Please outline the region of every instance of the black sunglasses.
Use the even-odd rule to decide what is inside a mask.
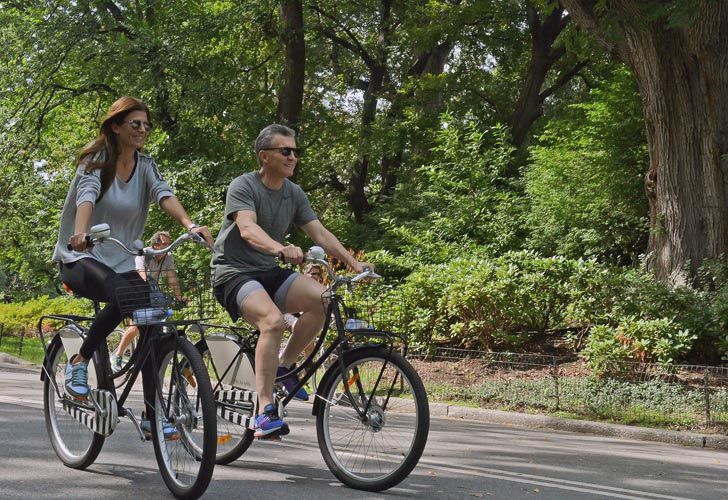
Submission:
[[[262,148],[266,151],[276,150],[280,152],[283,156],[288,157],[293,152],[297,158],[301,158],[302,151],[300,148],[282,147],[275,147],[273,148]]]
[[[145,130],[146,131],[151,131],[153,127],[153,126],[150,122],[138,120],[127,120],[126,123],[129,123],[134,130],[139,130],[143,125]]]

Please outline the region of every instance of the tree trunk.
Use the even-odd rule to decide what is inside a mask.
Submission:
[[[648,248],[650,255],[648,264],[657,278],[679,285],[695,274],[705,258],[716,258],[728,251],[728,159],[720,157],[728,153],[728,8],[723,7],[721,16],[704,16],[687,30],[666,30],[662,24],[640,32],[630,30],[627,34],[631,64],[642,95],[650,154],[650,167],[646,177],[646,188],[650,204],[651,233]]]
[[[579,23],[594,30],[633,69],[643,101],[651,165],[644,181],[650,205],[651,226],[648,265],[658,279],[677,285],[690,283],[705,258],[719,258],[728,252],[728,99],[728,1],[705,1],[695,16],[683,26],[671,26],[663,19],[646,21],[637,2],[621,1],[606,14],[618,14],[622,37],[615,44],[614,39],[599,33],[599,21],[590,10],[591,0],[563,0],[565,5]]]
[[[366,197],[365,190],[370,158],[367,152],[372,133],[372,126],[375,120],[378,101],[377,93],[381,90],[385,71],[383,67],[378,65],[370,68],[369,83],[363,97],[360,131],[360,150],[362,154],[355,163],[349,183],[349,204],[357,223],[363,222],[365,214],[371,210],[371,206]]]
[[[285,56],[282,87],[279,93],[277,112],[277,118],[279,122],[287,125],[297,130],[301,115],[304,92],[305,70],[306,57],[303,22],[303,9],[301,0],[285,0],[280,3],[280,14],[283,27],[281,36],[285,49]]]

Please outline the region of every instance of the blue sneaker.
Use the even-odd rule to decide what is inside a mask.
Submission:
[[[255,431],[254,436],[257,438],[270,438],[282,436],[289,434],[290,430],[288,426],[277,414],[275,406],[273,404],[269,404],[264,407],[264,412],[258,415],[255,419]]]
[[[71,364],[72,359],[66,366],[65,375],[65,389],[67,393],[76,398],[84,399],[88,397],[89,392],[88,379],[88,362],[83,362],[75,364]]]
[[[291,376],[284,378],[281,382],[287,393],[290,394],[294,389],[298,382],[295,376]],[[309,401],[309,395],[307,391],[302,387],[295,393],[294,398],[300,400],[305,401]],[[295,364],[292,367],[288,368],[281,366],[278,367],[277,372],[277,377],[283,376],[291,372],[295,368]]]
[[[179,434],[175,426],[166,419],[163,419],[163,429],[164,439],[169,441],[173,441],[179,439]],[[151,420],[142,420],[140,423],[140,427],[145,436],[146,440],[151,440],[152,436],[151,425]]]

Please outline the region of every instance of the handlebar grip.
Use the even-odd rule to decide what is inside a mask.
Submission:
[[[93,238],[89,235],[88,234],[85,238],[86,243],[89,248],[94,246]],[[66,245],[68,250],[73,250],[73,249],[70,243]]]

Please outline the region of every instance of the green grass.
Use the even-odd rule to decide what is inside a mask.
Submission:
[[[430,401],[511,411],[547,413],[558,416],[658,428],[681,429],[693,429],[720,426],[728,415],[724,411],[728,403],[728,392],[719,389],[711,391],[712,423],[706,424],[703,389],[690,388],[657,380],[635,383],[613,380],[596,380],[585,377],[560,379],[558,405],[553,384],[549,379],[538,379],[484,380],[479,384],[466,387],[445,383],[429,384],[425,382]]]
[[[3,336],[0,345],[0,351],[25,360],[38,365],[42,364],[44,357],[44,351],[40,339],[33,337],[27,337],[23,339],[15,336]]]

